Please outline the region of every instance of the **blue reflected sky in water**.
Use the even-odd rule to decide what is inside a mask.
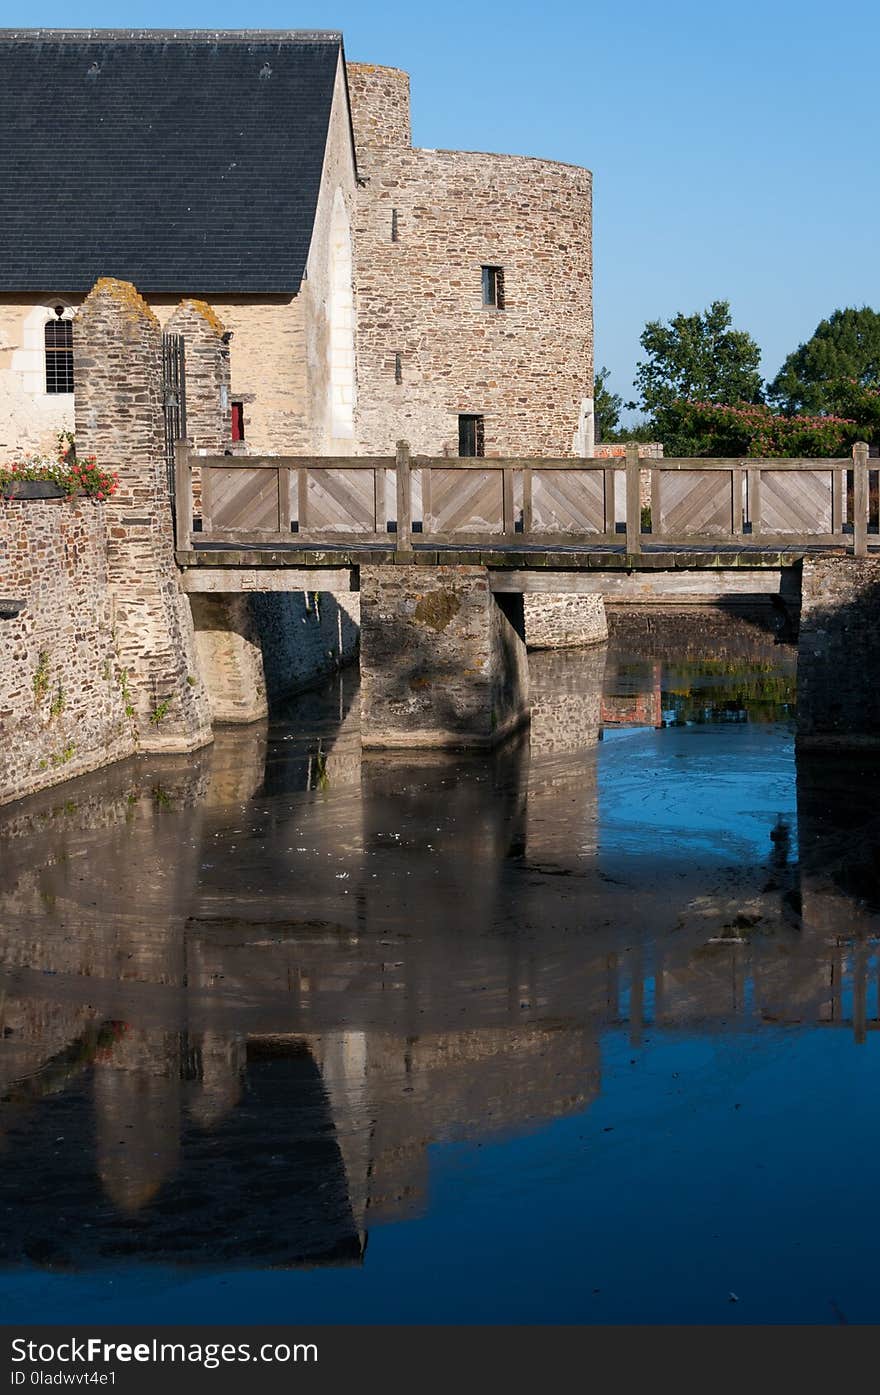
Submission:
[[[877,1092],[880,1037],[858,1048],[846,1031],[790,1028],[739,1033],[648,1037],[637,1051],[619,1029],[602,1036],[603,1092],[588,1111],[502,1142],[432,1145],[430,1152],[430,1203],[425,1215],[372,1229],[364,1269],[189,1274],[163,1269],[108,1270],[87,1277],[25,1273],[0,1285],[4,1320],[82,1321],[219,1322],[618,1322],[795,1323],[876,1322],[880,1316],[876,1210],[872,1202],[880,1166],[880,1113],[865,1105]]]
[[[769,833],[781,817],[791,832],[790,856],[797,857],[794,735],[790,725],[709,724],[656,730],[644,727],[606,728],[599,746],[599,849],[604,869],[632,876],[632,857],[649,852],[664,859],[745,867],[766,861],[773,847]]]

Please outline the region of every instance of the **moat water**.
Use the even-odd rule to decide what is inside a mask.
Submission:
[[[132,761],[0,812],[0,1319],[6,1322],[539,1322],[859,1323],[880,1321],[880,1213],[873,1201],[880,1155],[880,875],[876,763],[795,755],[795,651],[758,622],[732,617],[667,623],[633,617],[606,648],[531,658],[532,732],[489,758],[360,756],[356,672],[287,705],[267,726],[219,732],[214,747],[185,760]]]

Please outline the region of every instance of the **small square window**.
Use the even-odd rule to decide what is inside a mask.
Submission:
[[[504,309],[504,271],[501,266],[483,265],[482,270],[482,296],[483,304],[498,309]]]
[[[459,429],[459,457],[484,457],[484,417],[480,415],[459,415],[458,419]]]

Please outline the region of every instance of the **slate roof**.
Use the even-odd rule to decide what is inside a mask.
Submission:
[[[87,291],[102,274],[130,280],[144,293],[295,293],[300,287],[310,245],[342,37],[339,33],[298,31],[0,30],[0,291]]]

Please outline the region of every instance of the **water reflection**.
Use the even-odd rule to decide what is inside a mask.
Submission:
[[[708,635],[693,653],[648,634],[577,654],[534,656],[532,732],[487,758],[360,756],[356,677],[300,699],[268,726],[221,731],[213,748],[184,761],[146,761],[101,773],[0,814],[4,858],[0,899],[0,1207],[0,1259],[62,1269],[155,1259],[223,1268],[363,1264],[369,1227],[430,1208],[430,1150],[438,1141],[496,1139],[587,1112],[603,1091],[603,1033],[624,1028],[636,1050],[649,1034],[774,1032],[781,1023],[843,1026],[860,1043],[880,1020],[876,942],[880,880],[876,816],[858,795],[872,772],[859,762],[794,759],[792,651],[760,636],[731,658]]]

